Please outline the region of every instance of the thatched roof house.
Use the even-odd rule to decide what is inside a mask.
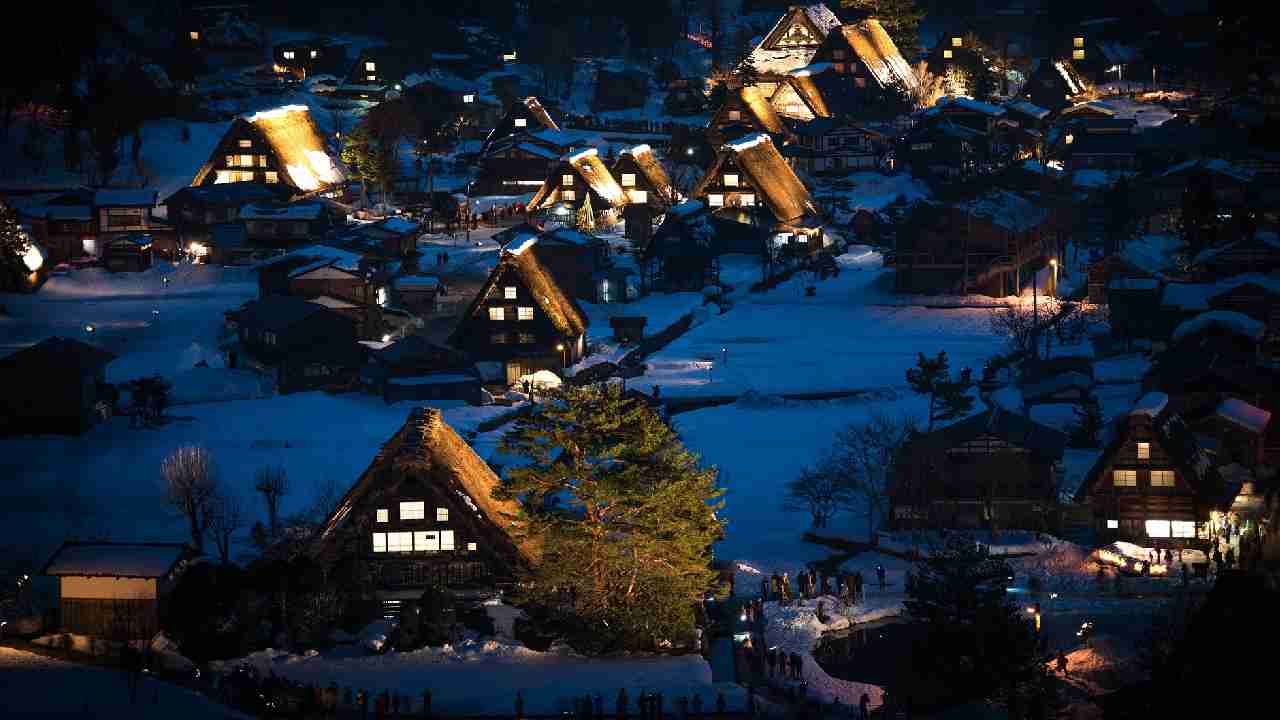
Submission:
[[[481,155],[486,154],[495,143],[508,137],[521,133],[531,133],[543,129],[557,131],[561,129],[538,99],[532,95],[513,104],[505,115],[487,135],[481,149]]]
[[[791,6],[746,58],[743,63],[743,68],[763,77],[783,75],[792,70],[809,64],[818,48],[829,33],[840,27],[841,21],[824,3]]]
[[[677,193],[670,180],[669,176],[649,145],[641,144],[621,150],[612,170],[614,178],[619,181],[630,202],[669,207],[677,202]]]
[[[707,198],[709,206],[716,207],[714,195],[722,195],[721,207],[732,205],[728,196],[736,194],[730,189],[747,186],[760,196],[742,204],[750,206],[762,201],[780,223],[796,223],[807,217],[816,216],[818,211],[809,191],[786,162],[768,135],[762,133],[723,145],[710,167],[692,191],[694,197]]]
[[[565,156],[556,165],[527,206],[530,213],[545,210],[558,205],[574,213],[589,196],[596,214],[619,209],[627,204],[627,196],[609,170],[601,160],[595,148],[588,148]]]
[[[839,36],[878,85],[883,89],[895,88],[909,91],[919,85],[919,81],[909,63],[902,55],[880,22],[875,19],[867,19],[860,22],[841,26]]]
[[[454,429],[445,423],[438,409],[422,407],[411,410],[402,428],[391,437],[321,525],[314,548],[320,554],[345,554],[357,549],[363,560],[373,565],[382,596],[396,590],[431,584],[443,578],[445,585],[509,579],[516,570],[537,559],[537,548],[520,534],[519,504],[493,497],[502,481]]]
[[[710,138],[717,143],[746,132],[762,131],[777,135],[785,135],[789,132],[782,118],[771,103],[768,95],[759,87],[752,85],[732,90],[727,94],[724,102],[711,119],[708,126]]]
[[[282,183],[303,192],[312,192],[345,182],[345,176],[341,166],[335,163],[307,107],[302,105],[290,105],[236,119],[190,185],[196,186],[234,182],[251,182]]]

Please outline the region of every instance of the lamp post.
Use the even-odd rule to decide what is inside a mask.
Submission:
[[[1053,270],[1052,296],[1056,299],[1057,295],[1058,273],[1058,262],[1056,258],[1052,258],[1049,262]]]
[[[727,347],[721,347],[722,359],[722,364],[727,366]]]
[[[556,346],[557,351],[561,354],[562,365],[562,369],[567,368],[567,358],[565,353],[566,347],[563,343],[558,343]]]

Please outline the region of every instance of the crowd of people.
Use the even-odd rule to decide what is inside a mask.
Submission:
[[[793,595],[790,575],[786,572],[773,574],[761,579],[761,599],[765,601],[773,600],[785,605],[797,598],[810,599],[826,596],[835,596],[848,605],[856,604],[864,599],[867,582],[860,571],[831,575],[813,568],[805,568],[797,573],[796,594]],[[882,591],[886,586],[886,572],[883,566],[878,564],[875,569],[878,585]]]

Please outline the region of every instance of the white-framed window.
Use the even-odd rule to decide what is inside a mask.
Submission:
[[[504,299],[511,300],[517,299],[517,286],[504,286]]]
[[[1137,442],[1137,458],[1140,460],[1150,460],[1150,442]]]
[[[1073,48],[1084,48],[1084,37],[1073,37]]]
[[[948,49],[943,49],[943,59],[953,59],[954,55],[952,50]]]
[[[252,140],[248,139],[242,139],[238,141],[238,146],[241,148],[252,148]]]
[[[387,533],[387,552],[409,552],[413,550],[413,533],[408,531],[401,532],[391,532]]]
[[[1137,483],[1137,470],[1113,470],[1113,482],[1115,487],[1136,487]]]
[[[436,522],[447,522],[449,519],[449,512],[448,508],[438,507],[436,509]]]
[[[189,36],[190,40],[194,41],[198,41],[200,37],[200,33],[197,31],[190,31]]]
[[[477,551],[478,547],[477,542],[467,542],[467,552],[473,552]]]
[[[291,60],[295,58],[295,52],[290,50],[291,51],[284,51],[282,54],[285,59]]]
[[[571,189],[566,189],[561,191],[561,196],[562,200],[571,202],[576,200],[576,192]]]
[[[239,163],[241,167],[250,167],[250,168],[254,166],[254,156],[249,154],[243,154],[239,156]]]
[[[561,183],[562,187],[572,187],[574,184],[574,174],[562,174]]]
[[[420,520],[425,519],[425,501],[402,501],[399,505],[400,520]]]
[[[622,187],[627,188],[635,187],[636,181],[636,175],[633,173],[621,173],[621,183]]]
[[[311,50],[309,55],[311,59],[314,59],[318,57],[318,51],[316,50]]]
[[[533,319],[534,313],[533,307],[520,306],[517,310],[517,319],[523,321],[528,321]]]
[[[265,182],[269,184],[274,184],[279,182],[278,172],[274,171],[265,171],[264,176]]]
[[[505,315],[504,308],[500,307],[490,307],[488,310],[489,319],[492,321],[501,321],[505,320]]]
[[[741,121],[741,112],[738,110],[728,110],[728,119],[731,121]]]
[[[475,102],[475,94],[464,94],[462,97],[463,103],[470,104]]]
[[[1151,470],[1151,487],[1174,487],[1176,483],[1174,471],[1166,469],[1162,470]]]
[[[376,63],[372,61],[365,61],[365,68],[366,72],[372,73],[376,72]]]
[[[1193,521],[1171,521],[1171,535],[1175,538],[1192,538],[1196,537],[1196,523]]]
[[[1167,538],[1171,536],[1171,524],[1169,520],[1152,520],[1150,519],[1145,521],[1146,536],[1154,538]]]
[[[643,204],[647,203],[647,191],[643,190],[628,190],[628,196],[631,202],[638,204]]]
[[[527,126],[527,118],[514,118],[514,126],[518,128],[523,128]]]
[[[1085,51],[1082,49],[1075,49],[1072,53],[1072,60],[1085,60]]]
[[[740,206],[746,207],[755,206],[755,195],[752,193],[743,193],[738,195],[738,201]]]
[[[387,542],[386,533],[378,532],[372,534],[373,552],[379,553],[387,551]]]
[[[440,531],[440,550],[455,550],[455,546],[454,531],[450,530]]]
[[[1106,522],[1107,529],[1119,529],[1119,523],[1118,519],[1108,519]]]
[[[225,164],[229,167],[233,168],[238,167],[239,163],[239,155],[226,155],[225,158]]]
[[[736,174],[723,174],[723,184],[727,187],[739,187],[739,176]]]
[[[417,552],[438,552],[440,549],[440,543],[438,531],[418,531],[414,533],[414,550]]]
[[[714,193],[712,194],[708,194],[708,205],[711,207],[722,207],[724,204],[724,195]]]

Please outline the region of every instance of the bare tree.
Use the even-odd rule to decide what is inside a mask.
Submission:
[[[866,509],[868,541],[874,540],[878,520],[887,514],[892,469],[905,445],[919,431],[915,419],[905,415],[895,419],[878,411],[865,423],[850,425],[836,437],[835,455],[839,462],[847,468],[852,493]]]
[[[227,565],[230,561],[231,542],[235,533],[245,526],[245,514],[240,499],[224,491],[215,500],[210,518],[209,528],[211,532],[222,563]]]
[[[927,61],[922,60],[915,65],[913,69],[918,81],[916,85],[909,89],[909,95],[913,106],[917,109],[925,109],[933,106],[945,94],[945,78],[930,72]]]
[[[990,327],[993,333],[1006,339],[1011,347],[1021,356],[1032,357],[1036,354],[1039,335],[1042,328],[1042,317],[1037,308],[1021,303],[996,307],[991,310],[989,318]]]
[[[213,512],[213,502],[217,494],[216,470],[209,450],[196,446],[183,446],[175,450],[161,462],[161,474],[167,501],[190,525],[192,545],[198,550],[203,550],[203,538]]]
[[[279,511],[281,500],[289,492],[289,484],[286,472],[283,466],[268,466],[259,469],[255,476],[255,489],[262,494],[267,510],[269,522],[268,526],[270,533],[273,537],[279,533]]]
[[[814,467],[803,467],[796,478],[787,483],[787,493],[783,502],[783,509],[790,511],[806,511],[811,514],[813,528],[818,529],[826,527],[831,518],[843,508],[848,507],[854,498],[847,467],[831,455],[822,460]]]

